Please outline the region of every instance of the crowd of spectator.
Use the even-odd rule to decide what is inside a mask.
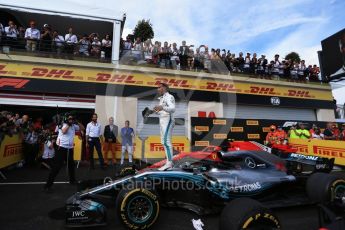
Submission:
[[[269,145],[280,144],[284,144],[287,138],[296,139],[311,139],[326,140],[330,140],[345,141],[345,123],[338,127],[337,123],[327,123],[327,127],[324,129],[322,129],[315,124],[309,129],[307,124],[302,122],[297,124],[292,125],[287,132],[280,126],[271,125],[268,133],[266,137],[265,143]]]
[[[1,46],[6,46],[11,49],[20,50],[25,50],[29,52],[34,52],[39,51],[43,53],[53,53],[57,55],[67,54],[69,58],[76,55],[106,59],[111,59],[112,43],[112,39],[108,33],[103,39],[96,33],[80,35],[75,34],[71,26],[65,34],[65,35],[55,29],[50,25],[46,24],[40,29],[36,27],[36,21],[29,21],[29,27],[17,26],[13,21],[9,21],[7,26],[5,26],[0,23]]]
[[[259,56],[255,53],[246,53],[246,56],[241,52],[237,55],[223,49],[211,49],[206,45],[200,45],[198,48],[193,45],[187,45],[186,40],[179,46],[175,43],[169,44],[166,42],[162,43],[158,41],[152,42],[152,40],[142,41],[138,37],[133,41],[129,35],[125,40],[121,40],[121,58],[125,60],[130,57],[139,64],[147,63],[157,67],[172,69],[195,71],[201,71],[224,74],[233,73],[242,73],[277,79],[281,78],[304,81],[319,81],[320,68],[316,65],[307,65],[305,60],[297,61],[283,59],[277,54],[270,60],[264,55]],[[108,33],[102,40],[97,33],[79,35],[75,34],[71,26],[64,35],[60,32],[54,29],[51,25],[45,24],[41,29],[37,28],[35,21],[30,21],[28,28],[21,26],[18,27],[13,21],[9,21],[7,26],[0,24],[1,41],[0,45],[9,47],[15,49],[27,50],[29,52],[39,51],[43,53],[52,53],[58,55],[68,57],[78,56],[91,57],[110,60],[112,49],[112,39]]]
[[[169,44],[166,42],[162,43],[158,41],[153,42],[149,39],[143,43],[138,37],[133,43],[130,36],[127,36],[126,40],[122,41],[121,50],[122,50],[121,57],[131,56],[139,63],[147,63],[162,68],[183,70],[196,71],[201,71],[224,74],[233,73],[242,73],[261,76],[268,76],[276,78],[282,78],[305,81],[306,80],[315,81],[319,81],[320,68],[316,65],[307,65],[305,60],[297,61],[281,59],[277,53],[270,62],[264,55],[259,56],[255,53],[246,53],[246,56],[241,52],[237,55],[229,51],[217,49],[210,49],[205,44],[195,48],[194,45],[187,45],[186,41],[182,41],[182,45],[178,47],[176,43]]]

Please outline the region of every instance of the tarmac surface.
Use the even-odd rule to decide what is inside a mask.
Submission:
[[[49,172],[47,169],[35,167],[33,168],[18,168],[2,171],[6,175],[7,180],[0,179],[0,230],[55,230],[66,229],[64,226],[64,204],[67,198],[76,192],[76,185],[71,185],[67,183],[59,183],[54,185],[52,193],[44,193],[43,186]],[[152,229],[157,230],[161,229],[172,230],[187,230],[194,229],[192,223],[192,219],[201,219],[204,224],[204,230],[214,229],[218,229],[219,215],[205,216],[201,217],[191,212],[180,209],[171,209],[163,208],[158,220]],[[318,229],[318,214],[316,206],[309,206],[280,209],[274,210],[281,221],[282,229],[314,230]],[[77,180],[90,179],[97,179],[115,175],[116,171],[112,166],[105,171],[98,168],[89,172],[88,167],[84,166],[76,170]],[[118,219],[114,208],[108,208],[108,224],[104,227],[99,227],[95,229],[111,229],[116,230],[125,229]],[[56,180],[58,182],[68,182],[66,170],[62,168]]]

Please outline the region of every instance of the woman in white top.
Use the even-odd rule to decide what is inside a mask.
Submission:
[[[96,57],[99,57],[100,55],[101,47],[101,43],[98,38],[99,37],[94,37],[93,41],[91,45],[91,54]]]

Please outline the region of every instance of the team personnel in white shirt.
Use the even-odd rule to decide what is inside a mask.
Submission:
[[[173,114],[175,111],[175,100],[174,96],[169,93],[168,90],[169,89],[168,85],[164,83],[160,83],[158,89],[158,93],[160,96],[159,101],[160,99],[159,105],[154,107],[154,111],[159,114],[160,131],[161,137],[161,144],[163,145],[166,155],[166,164],[159,169],[159,170],[163,171],[169,169],[173,167],[173,163],[172,159],[173,157],[172,136],[172,132],[174,125],[174,119]]]
[[[76,181],[75,177],[74,156],[73,158],[74,150],[74,140],[75,132],[79,130],[81,125],[80,123],[76,124],[73,116],[69,115],[66,122],[61,126],[63,127],[58,127],[58,135],[56,143],[57,147],[55,156],[52,169],[50,172],[48,179],[45,186],[46,191],[50,190],[50,189],[53,184],[56,177],[63,165],[65,161],[67,161],[69,178],[69,182],[73,185]]]
[[[90,168],[94,170],[94,157],[93,155],[94,149],[95,147],[98,154],[98,155],[101,168],[103,169],[105,168],[104,163],[103,155],[102,154],[100,138],[102,138],[101,131],[101,126],[97,121],[98,116],[95,112],[92,116],[92,120],[91,122],[87,124],[86,131],[87,148],[89,148],[90,160]]]
[[[68,32],[65,36],[65,45],[66,43],[65,49],[67,53],[72,54],[74,53],[75,47],[78,42],[77,36],[74,34],[73,33],[73,28],[71,28],[73,27],[69,28]]]
[[[32,52],[36,51],[38,40],[39,40],[41,35],[39,30],[35,28],[35,23],[36,22],[32,21],[30,23],[30,28],[27,28],[25,34],[25,38],[27,42],[26,43],[26,47],[27,51],[32,51]]]

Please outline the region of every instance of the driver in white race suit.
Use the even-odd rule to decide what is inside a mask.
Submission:
[[[173,156],[172,137],[172,133],[174,125],[174,119],[173,114],[175,111],[175,97],[168,92],[169,86],[165,83],[160,83],[158,87],[158,94],[160,95],[159,100],[160,100],[159,105],[154,107],[154,111],[159,114],[160,131],[161,137],[161,144],[163,145],[167,159],[165,165],[158,169],[161,171],[163,171],[173,167],[173,162],[172,160]]]

